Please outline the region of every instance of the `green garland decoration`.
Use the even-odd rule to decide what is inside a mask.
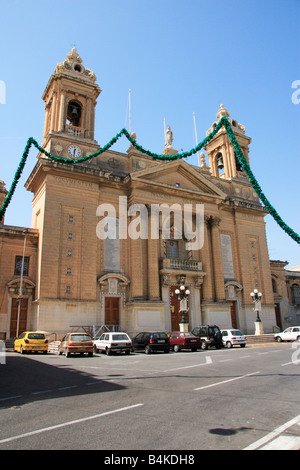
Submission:
[[[194,148],[189,151],[171,155],[165,155],[154,153],[145,149],[132,138],[128,131],[124,128],[103,147],[91,154],[77,159],[64,158],[55,156],[43,149],[34,138],[30,137],[27,142],[19,165],[8,193],[0,210],[0,220],[2,219],[10,202],[25,165],[31,146],[34,145],[39,151],[52,160],[56,162],[68,164],[75,164],[87,161],[100,155],[106,151],[117,142],[117,141],[123,134],[136,149],[149,156],[154,160],[170,161],[179,159],[186,158],[196,153],[208,144],[223,126],[224,126],[228,136],[234,148],[236,156],[243,169],[248,177],[251,184],[258,196],[274,219],[287,234],[300,245],[300,236],[282,220],[278,213],[265,196],[258,182],[253,174],[249,165],[232,130],[230,123],[226,116],[223,116],[218,123],[213,131],[201,142]]]

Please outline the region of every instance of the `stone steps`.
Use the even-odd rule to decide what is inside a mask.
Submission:
[[[266,343],[270,343],[275,342],[273,333],[269,334],[255,335],[246,335],[248,344]]]

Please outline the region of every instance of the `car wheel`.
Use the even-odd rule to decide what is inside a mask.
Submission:
[[[299,335],[296,339],[296,341],[300,342],[300,337]]]
[[[145,348],[145,352],[146,354],[150,354],[151,352],[151,350],[149,346],[147,345]]]
[[[232,343],[229,341],[227,341],[226,344],[226,346],[228,349],[232,347]]]
[[[204,350],[208,349],[208,346],[205,340],[202,340],[201,343],[201,349]]]
[[[180,350],[180,346],[176,344],[175,344],[173,348],[174,352],[179,352]]]
[[[241,344],[241,346],[240,344],[241,348],[245,348],[246,346],[246,344]]]
[[[93,357],[93,352],[88,352],[88,356],[91,357]]]
[[[129,355],[130,354],[130,350],[125,350],[125,355]]]
[[[274,339],[278,342],[282,342],[282,340],[280,336],[278,336]]]

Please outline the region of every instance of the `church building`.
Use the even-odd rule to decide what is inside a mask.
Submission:
[[[264,333],[272,333],[277,323],[264,219],[267,213],[240,166],[225,129],[221,129],[205,147],[207,155],[201,154],[200,166],[192,165],[182,159],[171,161],[154,160],[130,144],[126,153],[108,150],[96,157],[77,163],[59,163],[41,153],[24,187],[33,194],[31,229],[0,225],[0,332],[7,337],[15,337],[17,325],[16,317],[20,301],[19,332],[30,329],[54,332],[60,337],[72,327],[109,325],[127,331],[130,335],[147,330],[175,331],[179,329],[182,318],[177,290],[183,284],[189,291],[185,316],[189,331],[197,325],[216,324],[221,328],[230,327],[239,328],[246,333],[254,333],[255,312],[250,294],[255,288],[262,293],[262,318]],[[79,159],[95,152],[100,148],[94,136],[96,102],[101,106],[101,90],[92,71],[84,66],[76,49],[72,49],[64,62],[57,64],[42,97],[45,103],[45,117],[42,147],[53,155],[67,159]],[[248,163],[251,138],[246,135],[245,127],[230,117],[229,113],[222,104],[207,134],[213,130],[222,116],[227,116],[237,140]],[[201,217],[201,244],[194,246],[188,232],[195,230]],[[169,127],[163,155],[174,154],[172,134]],[[0,182],[0,204],[7,193],[4,183]],[[153,207],[158,211],[156,232],[153,229]],[[189,211],[190,228],[186,228],[186,207]]]

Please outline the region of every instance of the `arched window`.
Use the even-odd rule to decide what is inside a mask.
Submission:
[[[300,286],[296,284],[294,284],[291,286],[292,302],[294,304],[300,304]]]

